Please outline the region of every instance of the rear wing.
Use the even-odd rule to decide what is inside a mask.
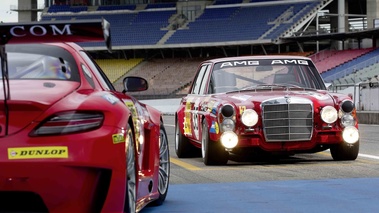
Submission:
[[[0,126],[0,131],[2,132],[1,136],[5,136],[8,135],[9,116],[9,107],[7,102],[10,98],[10,92],[8,72],[8,62],[6,48],[6,44],[44,43],[67,42],[85,42],[104,41],[109,52],[111,52],[111,45],[110,24],[104,19],[98,19],[100,20],[82,21],[52,21],[20,23],[0,23],[0,51],[1,73],[1,82],[3,87],[4,103],[4,110],[5,120],[4,131]]]
[[[89,20],[67,21],[48,21],[20,23],[0,23],[0,45],[11,44],[35,43],[74,42],[85,42],[104,41],[109,52],[111,49],[111,43],[110,26],[109,22],[104,19],[100,19],[96,20]]]

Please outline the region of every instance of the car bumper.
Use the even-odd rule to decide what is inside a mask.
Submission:
[[[97,130],[85,133],[60,136],[37,137],[33,138],[19,134],[0,139],[0,195],[9,200],[15,195],[17,206],[1,205],[5,208],[11,208],[16,209],[20,206],[28,207],[35,210],[46,208],[50,213],[71,212],[123,212],[124,198],[125,194],[126,166],[125,143],[118,141],[114,142],[111,135],[124,134],[121,129],[105,127]],[[40,200],[40,203],[29,203],[30,199]]]
[[[302,151],[306,152],[315,148],[318,146],[325,146],[334,144],[343,143],[343,140],[340,132],[333,132],[328,134],[320,133],[314,134],[310,141],[288,141],[282,142],[278,141],[272,142],[266,142],[262,135],[247,135],[239,136],[239,141],[237,147],[241,148],[246,147],[256,147],[266,151],[274,152],[277,151],[293,151],[302,152]]]

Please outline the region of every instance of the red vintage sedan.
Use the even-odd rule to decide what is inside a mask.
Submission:
[[[104,40],[110,49],[109,24],[104,20],[93,21],[61,22],[42,22],[7,24],[0,25],[1,41],[0,54],[1,58],[0,129],[0,212],[98,213],[137,212],[147,205],[161,205],[165,199],[168,191],[170,169],[168,142],[161,113],[157,110],[140,102],[124,92],[145,90],[149,87],[146,80],[138,77],[128,77],[124,79],[124,91],[116,91],[112,84],[90,55],[74,42]]]
[[[176,114],[175,149],[178,158],[191,157],[201,154],[205,165],[219,165],[226,164],[230,155],[254,156],[267,155],[272,156],[291,155],[299,153],[314,153],[329,149],[334,160],[356,160],[359,150],[359,136],[358,125],[354,103],[348,95],[334,93],[330,93],[326,88],[322,78],[310,58],[293,56],[246,56],[215,59],[202,62],[199,66],[188,95],[182,98],[181,102]]]

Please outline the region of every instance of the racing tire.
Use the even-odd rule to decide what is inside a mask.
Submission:
[[[152,206],[157,206],[162,205],[167,195],[169,185],[170,171],[170,160],[169,147],[167,135],[163,123],[161,123],[160,128],[160,133],[159,154],[159,158],[160,160],[159,165],[159,169],[158,186],[159,198],[151,203]]]
[[[344,142],[333,146],[330,149],[331,154],[333,159],[336,161],[342,161],[355,160],[357,157],[359,153],[359,148],[360,144],[358,140],[356,143],[352,144],[348,144]]]
[[[127,175],[126,194],[126,198],[124,207],[124,211],[127,213],[135,213],[136,211],[136,182],[137,180],[136,175],[136,171],[135,150],[135,142],[133,133],[130,127],[128,127],[128,138],[126,142],[127,142],[127,163]]]
[[[209,137],[209,132],[208,125],[206,121],[203,122],[202,131],[202,135],[201,142],[202,148],[201,146],[203,162],[206,165],[224,165],[226,164],[228,160],[229,154],[222,146],[219,142],[211,141]]]
[[[200,153],[199,149],[194,146],[190,143],[189,139],[187,138],[181,133],[178,118],[176,118],[175,133],[175,151],[178,158],[188,158],[195,157],[200,155]]]

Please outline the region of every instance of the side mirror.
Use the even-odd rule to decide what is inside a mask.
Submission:
[[[127,92],[133,92],[144,91],[148,89],[148,82],[144,78],[138,77],[134,77],[128,76],[130,77],[125,77],[123,80],[124,91]]]

